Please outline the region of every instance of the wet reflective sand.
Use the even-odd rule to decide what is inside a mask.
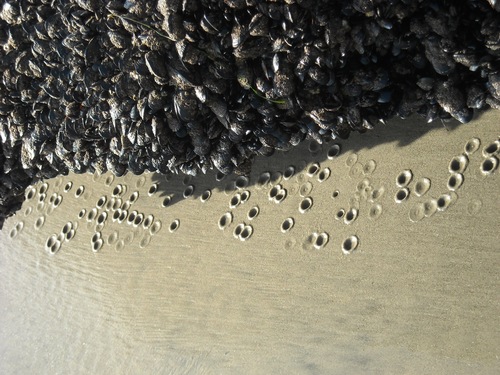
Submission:
[[[469,373],[491,374],[499,367],[499,246],[498,113],[486,112],[470,124],[425,124],[419,119],[393,122],[365,135],[353,135],[348,141],[331,141],[324,144],[306,143],[293,152],[257,160],[250,178],[211,174],[201,177],[144,175],[115,178],[110,175],[72,175],[49,180],[26,191],[27,200],[16,216],[9,219],[0,235],[0,304],[0,373],[253,373],[258,374],[281,373],[327,374],[336,373]]]

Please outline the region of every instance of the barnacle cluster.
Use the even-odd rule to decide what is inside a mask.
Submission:
[[[226,174],[233,172],[248,174],[254,155],[270,155],[276,150],[287,150],[309,137],[321,142],[324,137],[347,137],[351,131],[364,131],[393,116],[406,117],[417,112],[428,120],[454,118],[465,123],[472,118],[473,110],[488,106],[500,109],[500,5],[494,0],[161,0],[4,0],[0,4],[0,223],[21,207],[25,188],[34,182],[61,174],[111,171],[117,175],[149,171],[192,174],[214,168]]]

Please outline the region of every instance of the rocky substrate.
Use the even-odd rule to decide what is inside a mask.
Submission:
[[[465,123],[472,119],[474,109],[490,107],[500,109],[500,4],[495,0],[288,0],[278,1],[246,0],[111,0],[5,0],[0,8],[0,138],[0,229],[4,220],[20,208],[26,187],[39,180],[74,173],[111,171],[119,176],[129,172],[140,174],[146,171],[195,174],[215,168],[224,173],[249,173],[254,155],[270,155],[276,150],[288,150],[305,139],[346,138],[352,130],[362,132],[395,115],[404,118],[418,112],[428,121],[454,118]]]

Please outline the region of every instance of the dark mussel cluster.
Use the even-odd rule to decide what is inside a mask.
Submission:
[[[495,0],[201,0],[3,0],[0,6],[0,137],[0,228],[4,219],[20,208],[26,187],[33,182],[61,174],[111,171],[117,175],[147,171],[194,173],[214,168],[226,174],[234,171],[247,174],[254,155],[270,155],[276,150],[287,150],[308,137],[320,141],[326,137],[347,137],[352,130],[363,131],[392,116],[406,117],[413,113],[422,114],[428,121],[453,117],[462,122],[470,121],[473,109],[488,106],[500,108],[500,7]]]

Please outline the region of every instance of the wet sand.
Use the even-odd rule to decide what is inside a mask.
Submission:
[[[321,374],[371,373],[398,374],[497,374],[500,344],[499,271],[500,186],[495,162],[499,156],[498,112],[485,112],[470,124],[425,124],[421,119],[395,120],[364,135],[354,134],[346,141],[331,141],[322,145],[307,142],[291,152],[257,160],[249,180],[231,175],[218,181],[215,172],[201,177],[143,175],[114,178],[110,175],[73,175],[56,178],[27,191],[28,199],[16,216],[8,219],[0,236],[0,305],[0,373],[81,374],[85,373],[262,374],[276,373]]]

